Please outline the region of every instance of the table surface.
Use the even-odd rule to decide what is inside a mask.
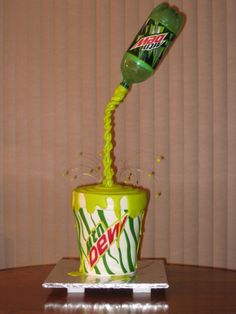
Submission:
[[[225,270],[202,267],[166,264],[165,267],[170,288],[162,290],[158,289],[152,291],[151,295],[139,294],[134,296],[130,290],[89,290],[84,294],[67,294],[67,289],[46,289],[41,286],[55,265],[30,266],[19,268],[0,270],[0,313],[18,313],[22,314],[55,313],[124,313],[166,313],[191,314],[195,313],[226,314],[236,314],[236,271]]]

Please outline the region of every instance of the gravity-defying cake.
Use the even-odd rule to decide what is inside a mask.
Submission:
[[[105,142],[103,152],[103,162],[104,170],[102,183],[79,187],[74,190],[72,196],[72,206],[75,217],[80,259],[79,275],[110,276],[121,276],[134,274],[136,269],[142,231],[142,222],[147,204],[147,193],[141,188],[115,183],[113,179],[115,175],[113,168],[112,152],[113,148],[112,141],[112,116],[116,108],[123,100],[128,92],[131,85],[146,80],[149,76],[153,74],[156,67],[166,52],[168,48],[180,31],[183,25],[183,16],[174,8],[165,3],[158,6],[153,10],[123,57],[121,64],[121,69],[123,76],[123,80],[116,89],[112,97],[105,110],[104,123],[104,138]]]

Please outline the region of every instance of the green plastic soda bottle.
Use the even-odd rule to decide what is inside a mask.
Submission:
[[[173,41],[180,32],[184,24],[184,15],[178,11],[176,7],[171,7],[166,3],[162,3],[152,10],[148,18],[125,53],[121,62],[121,69],[123,77],[122,86],[128,88],[134,83],[138,83],[144,81],[152,75]]]

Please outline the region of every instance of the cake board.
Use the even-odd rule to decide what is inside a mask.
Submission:
[[[134,294],[143,293],[150,294],[152,289],[167,289],[169,286],[166,275],[164,261],[157,259],[143,259],[138,262],[138,268],[135,275],[131,276],[126,276],[126,278],[117,276],[84,276],[70,276],[69,273],[79,268],[79,259],[71,259],[63,258],[58,262],[42,285],[45,288],[66,288],[68,293],[85,293],[85,289],[131,289]]]

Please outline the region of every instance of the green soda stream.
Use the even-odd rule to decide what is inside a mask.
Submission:
[[[169,6],[167,3],[162,3],[152,10],[148,18],[125,53],[121,62],[121,70],[123,78],[121,82],[116,89],[110,101],[106,106],[104,120],[104,136],[103,163],[104,167],[103,178],[103,187],[113,187],[113,181],[114,171],[112,167],[112,160],[111,153],[113,148],[112,141],[112,115],[117,106],[123,101],[133,83],[138,83],[147,79],[154,73],[156,68],[167,52],[172,43],[182,29],[184,24],[184,15],[177,10],[177,8]]]

